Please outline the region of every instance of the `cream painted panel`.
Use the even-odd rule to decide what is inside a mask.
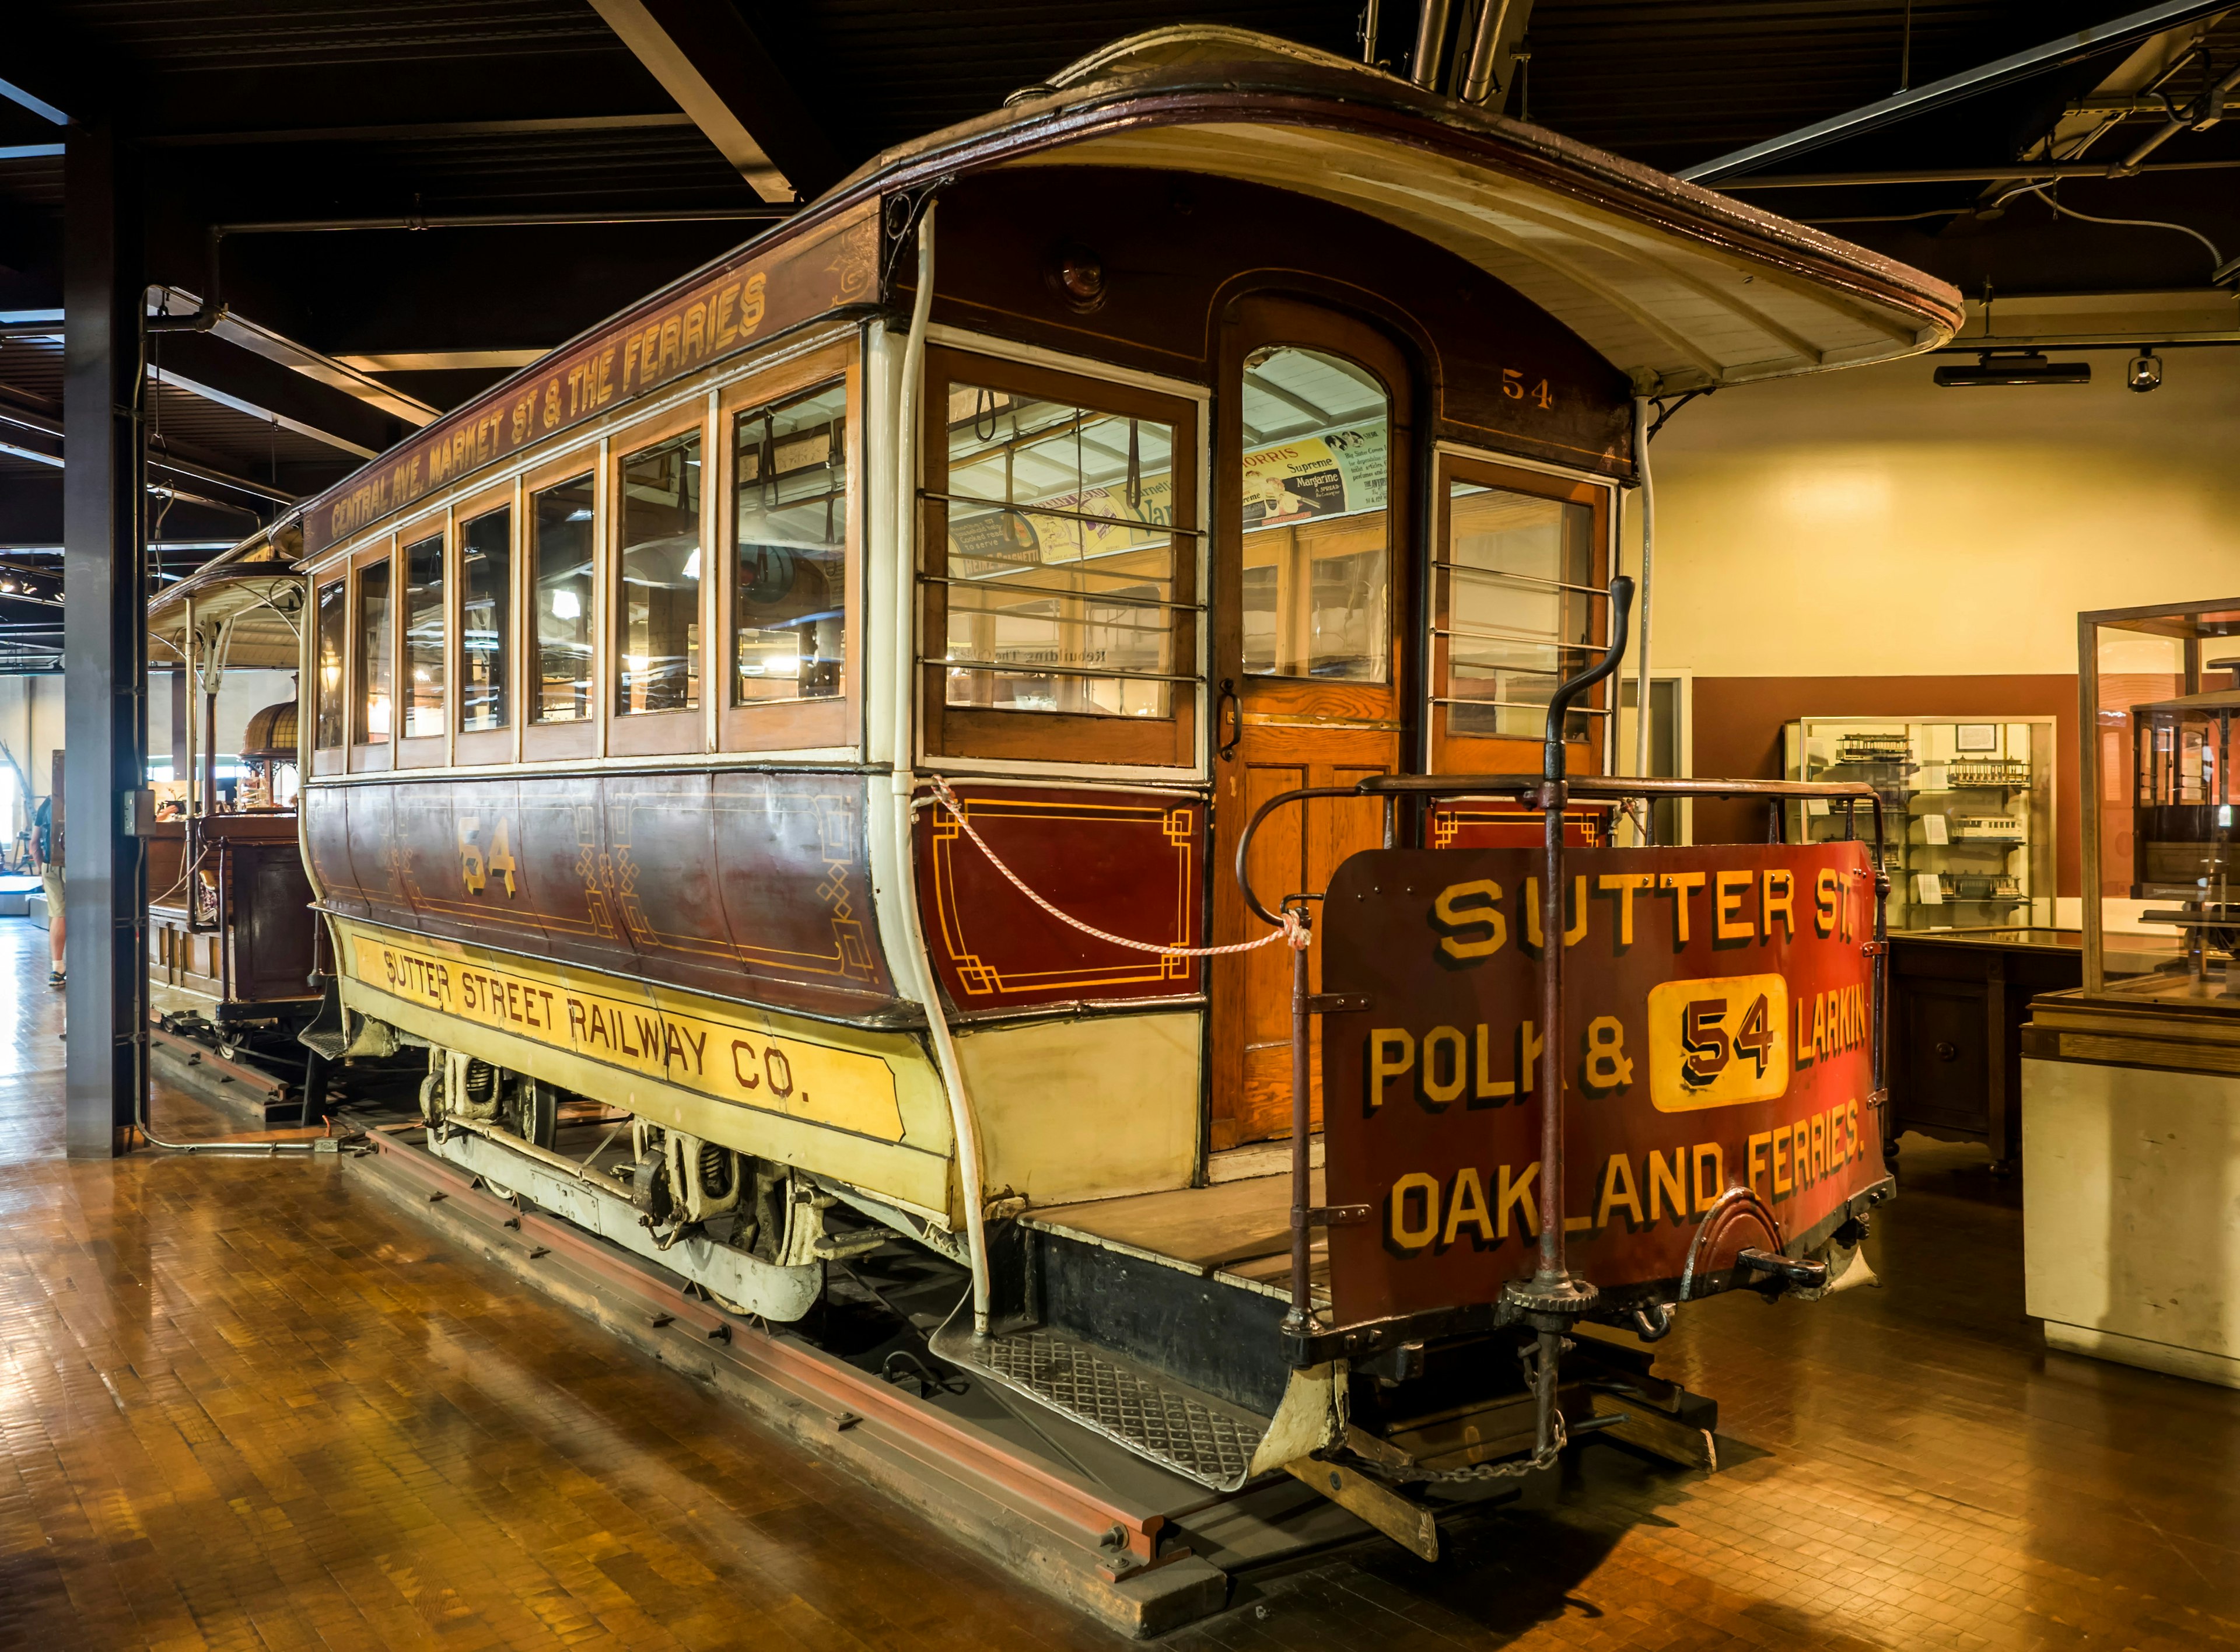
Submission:
[[[2091,351],[2095,383],[2072,388],[1941,390],[1930,378],[1937,356],[1731,390],[1688,407],[1657,440],[1657,537],[1655,591],[1657,658],[1710,676],[2068,674],[2077,670],[2076,616],[2079,610],[2240,595],[2240,466],[2232,462],[2231,433],[2240,417],[2240,350],[2170,350],[2163,388],[2142,396],[2123,387],[2123,352]],[[1624,530],[1628,562],[1637,554],[1637,517]]]
[[[2049,1343],[2075,1351],[2240,1387],[2240,1078],[2027,1059],[2023,1079],[2026,1312],[2045,1320]]]
[[[1199,1122],[1202,1016],[1194,1010],[957,1029],[958,1056],[983,1136],[983,1180],[993,1198],[1010,1191],[1037,1206],[1184,1187],[1194,1171]]]

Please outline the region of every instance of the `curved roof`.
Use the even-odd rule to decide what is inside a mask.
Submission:
[[[1003,110],[880,155],[833,193],[992,165],[1102,164],[1199,172],[1267,183],[1334,202],[1412,232],[1488,270],[1570,328],[1649,394],[1734,383],[1897,357],[1944,343],[1963,319],[1961,295],[1950,285],[1881,255],[1552,133],[1428,92],[1381,70],[1273,37],[1226,27],[1188,26],[1156,30],[1115,43],[1015,97]]]
[[[162,590],[147,606],[150,669],[163,669],[183,664],[187,653],[187,628],[190,600],[196,628],[207,638],[221,629],[225,632],[225,665],[241,669],[295,669],[299,663],[299,631],[305,599],[305,579],[292,568],[295,531],[284,518],[220,554],[185,579]]]
[[[1404,229],[1486,270],[1577,334],[1647,395],[1723,385],[1899,357],[1944,343],[1964,318],[1960,293],[1946,283],[1869,250],[1557,135],[1427,92],[1379,70],[1270,37],[1220,26],[1156,30],[1115,43],[1011,98],[1003,109],[884,152],[776,229],[687,274],[473,398],[410,439],[410,454],[458,456],[442,475],[449,487],[518,450],[499,413],[583,351],[684,301],[695,287],[744,266],[799,255],[838,275],[810,310],[819,317],[884,300],[873,276],[872,211],[882,197],[1003,166],[1101,165],[1161,169],[1241,178],[1323,198]],[[383,459],[305,504],[306,550],[315,553],[435,490],[436,467],[410,466],[410,490],[391,489]],[[588,405],[537,430],[539,443],[591,416]],[[724,356],[768,343],[782,328],[724,343]],[[711,344],[689,371],[720,359]],[[844,245],[828,263],[819,238]]]

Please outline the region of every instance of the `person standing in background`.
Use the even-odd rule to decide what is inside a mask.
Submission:
[[[38,804],[33,848],[41,872],[48,915],[50,946],[50,986],[64,985],[65,920],[63,883],[64,824],[62,801],[60,763],[57,760],[54,779],[55,791]]]

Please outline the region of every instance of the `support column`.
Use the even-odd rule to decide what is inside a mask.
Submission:
[[[143,784],[146,738],[144,576],[137,528],[141,503],[141,466],[134,413],[143,279],[139,213],[130,154],[106,123],[68,128],[64,158],[65,783],[69,809],[64,856],[67,989],[66,1142],[71,1157],[111,1157],[128,1149],[145,1064],[145,894],[142,839],[126,834],[123,799]]]

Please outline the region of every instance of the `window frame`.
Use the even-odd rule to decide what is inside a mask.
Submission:
[[[394,535],[395,565],[392,570],[393,740],[397,769],[447,766],[450,759],[450,733],[454,712],[451,642],[456,634],[453,579],[454,537],[449,508],[423,516],[399,528]],[[407,736],[409,646],[407,637],[407,591],[410,583],[409,550],[431,537],[438,539],[443,608],[445,684],[440,716],[443,730],[435,736]]]
[[[447,569],[450,625],[450,704],[447,719],[454,766],[506,763],[517,759],[519,736],[523,726],[523,576],[524,531],[522,514],[525,496],[518,476],[457,501],[451,507],[451,551]],[[508,721],[497,729],[469,730],[461,727],[464,708],[464,589],[463,573],[464,532],[469,523],[500,508],[509,510],[508,622],[506,625],[504,679]]]
[[[346,609],[349,617],[345,669],[348,699],[345,729],[348,739],[348,773],[382,772],[396,769],[395,753],[400,743],[397,729],[396,695],[399,628],[396,621],[399,586],[395,563],[397,543],[394,532],[386,532],[354,550],[347,560]],[[392,728],[388,740],[377,743],[365,739],[361,680],[363,617],[361,582],[363,570],[383,562],[390,563],[390,613],[388,651],[390,674]]]
[[[307,627],[309,653],[306,676],[310,685],[310,773],[312,776],[348,773],[351,751],[351,704],[355,692],[355,676],[351,658],[354,649],[351,587],[353,570],[348,559],[330,563],[310,580],[310,623]],[[318,598],[326,587],[342,587],[342,628],[341,705],[343,740],[337,744],[324,747],[318,743],[318,714],[326,696],[319,677]]]
[[[927,349],[923,382],[917,516],[920,551],[916,653],[920,756],[1194,769],[1198,764],[1198,731],[1205,681],[1206,614],[1202,586],[1207,530],[1200,518],[1203,436],[1198,402],[1112,380],[943,345]],[[1170,426],[1175,550],[1173,676],[1170,714],[1157,718],[950,706],[946,702],[946,663],[929,647],[948,636],[948,504],[938,496],[948,492],[947,390],[957,380],[1016,394],[1066,400],[1101,412],[1156,421]]]
[[[524,763],[591,759],[600,755],[605,720],[603,694],[606,613],[603,570],[606,560],[606,443],[602,442],[574,448],[523,473],[516,481],[516,602],[511,629],[517,659],[514,666],[519,760]],[[536,650],[534,599],[536,590],[535,548],[530,530],[530,503],[537,492],[587,476],[592,480],[592,518],[591,716],[581,721],[550,723],[533,718],[530,685],[541,680],[531,669],[530,656]]]
[[[707,571],[712,543],[709,426],[717,396],[712,392],[611,432],[603,444],[596,515],[599,530],[595,545],[595,581],[599,614],[594,641],[596,725],[603,730],[602,749],[606,756],[630,756],[703,754],[714,749],[714,721],[709,657],[714,584]],[[698,597],[700,621],[700,703],[693,707],[630,714],[617,710],[620,655],[615,634],[621,598],[621,471],[629,457],[689,434],[702,438],[700,544],[702,565]]]
[[[1608,483],[1522,467],[1496,456],[1442,450],[1434,470],[1434,531],[1425,547],[1430,596],[1426,621],[1424,709],[1430,736],[1430,773],[1538,772],[1544,757],[1540,736],[1457,735],[1449,732],[1451,639],[1449,636],[1451,576],[1445,563],[1452,526],[1452,487],[1457,481],[1564,503],[1585,503],[1594,511],[1592,584],[1606,589],[1615,551],[1615,489]],[[1610,681],[1593,687],[1572,709],[1595,719],[1584,741],[1566,739],[1567,767],[1572,774],[1603,773],[1613,715]],[[1607,605],[1607,597],[1581,594],[1582,602]],[[1609,619],[1606,611],[1596,629],[1607,639]]]
[[[721,671],[711,673],[703,658],[703,675],[713,683],[717,707],[717,747],[729,753],[846,748],[857,743],[863,684],[866,480],[862,362],[852,338],[796,358],[724,387],[717,397],[715,423],[717,457],[715,497],[721,556],[714,602]],[[843,655],[841,690],[837,696],[731,703],[736,662],[734,623],[737,540],[736,428],[739,416],[837,382],[843,385],[847,413],[847,528],[843,553]],[[703,485],[710,474],[703,459]]]

